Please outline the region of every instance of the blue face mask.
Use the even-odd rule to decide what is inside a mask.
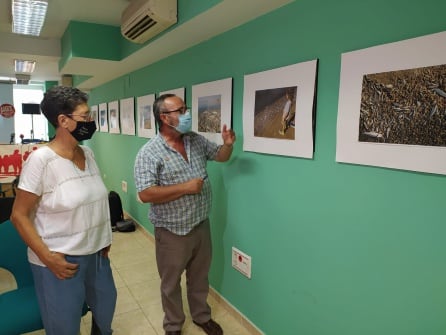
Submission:
[[[174,127],[179,133],[184,134],[190,132],[192,127],[192,119],[190,111],[188,111],[184,114],[180,114],[178,118],[179,120],[179,124],[175,127]]]

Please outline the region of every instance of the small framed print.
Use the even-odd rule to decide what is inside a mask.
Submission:
[[[96,129],[99,130],[100,130],[99,118],[98,111],[98,105],[92,105],[94,106],[90,106],[90,111],[92,120],[94,120],[96,125]]]
[[[220,80],[199,84],[192,86],[192,130],[204,136],[210,140],[219,144],[224,144],[220,133],[224,124],[231,129],[232,99],[232,77]]]
[[[153,112],[153,105],[155,98],[155,94],[150,94],[143,96],[137,97],[137,122],[138,136],[146,138],[153,138],[156,134],[156,127],[155,120]]]
[[[134,105],[134,97],[124,99],[120,100],[120,118],[122,134],[129,135],[135,135],[135,128]]]
[[[107,109],[107,105],[106,103],[103,103],[99,104],[99,116],[98,114],[99,119],[99,123],[100,127],[99,128],[101,132],[108,132],[108,120]]]
[[[309,158],[313,157],[314,118],[315,100],[315,88],[318,60],[309,61],[248,75],[244,77],[243,129],[244,137],[243,150],[271,154]]]
[[[109,133],[118,134],[120,133],[119,114],[119,105],[117,100],[108,103],[108,111],[109,129]]]

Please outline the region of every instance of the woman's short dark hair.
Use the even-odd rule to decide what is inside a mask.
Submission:
[[[164,94],[160,96],[154,101],[153,106],[153,111],[155,119],[155,121],[157,125],[159,131],[161,128],[162,122],[160,118],[160,114],[165,111],[165,105],[164,103],[167,98],[174,97],[175,95],[176,94],[172,94],[168,93],[169,94]]]
[[[57,128],[58,124],[58,116],[62,114],[67,115],[72,113],[79,105],[88,103],[88,95],[78,89],[73,87],[61,86],[55,86],[46,91],[40,105],[42,112],[50,123]]]

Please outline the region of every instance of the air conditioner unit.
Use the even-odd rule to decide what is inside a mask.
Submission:
[[[121,19],[121,34],[127,39],[135,43],[143,43],[165,30],[177,22],[177,0],[131,0],[131,2],[126,9],[122,12]]]

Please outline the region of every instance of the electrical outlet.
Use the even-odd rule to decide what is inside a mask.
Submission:
[[[121,183],[122,191],[126,193],[127,193],[127,183],[126,181],[122,181]]]
[[[251,257],[242,252],[236,248],[232,246],[232,266],[237,270],[248,278],[251,279]]]

